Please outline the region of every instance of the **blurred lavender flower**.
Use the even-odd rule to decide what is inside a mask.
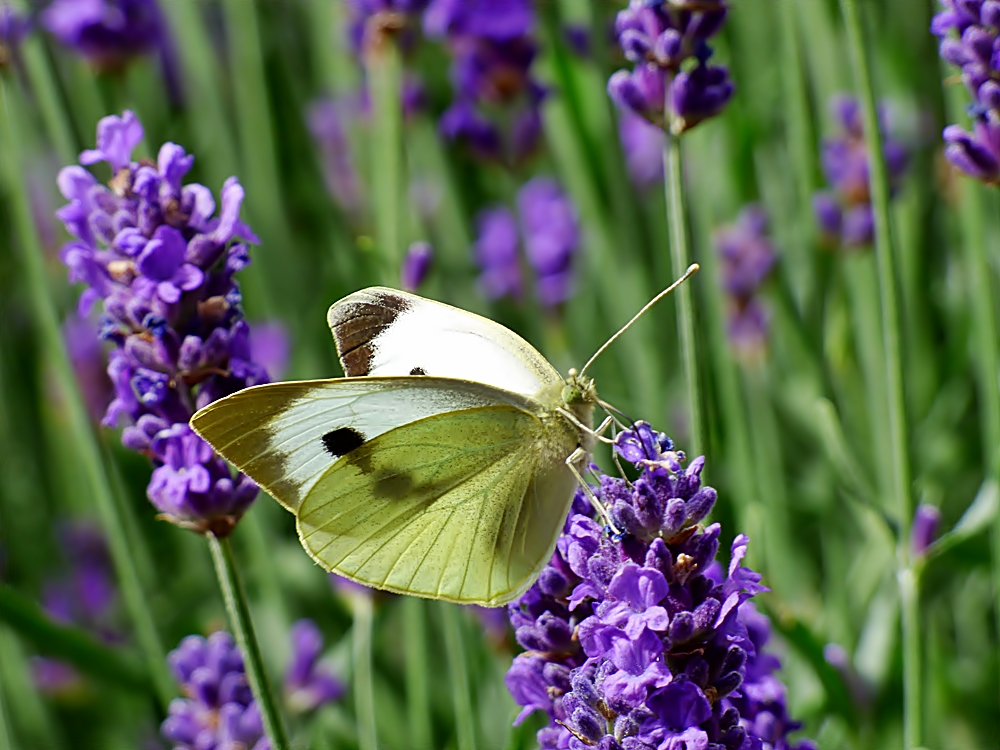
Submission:
[[[294,624],[291,632],[292,652],[292,659],[285,676],[284,687],[285,701],[290,710],[296,713],[304,713],[312,711],[322,705],[339,699],[344,694],[345,688],[342,682],[331,674],[318,667],[317,663],[323,648],[323,637],[313,621],[304,618]]]
[[[813,199],[814,212],[821,231],[828,243],[847,248],[857,248],[867,246],[872,242],[874,227],[869,187],[868,148],[865,142],[859,106],[854,97],[838,95],[831,100],[831,111],[840,131],[836,137],[824,140],[822,147],[822,162],[824,173],[833,190],[817,193]],[[887,136],[883,140],[883,151],[889,178],[891,192],[895,192],[900,184],[908,163],[908,153],[902,144]],[[881,127],[886,130],[885,117],[880,112]]]
[[[27,18],[18,13],[6,2],[0,2],[0,70],[11,66],[17,58],[19,45],[30,29],[30,24]]]
[[[933,543],[936,538],[941,519],[941,514],[938,508],[929,504],[921,503],[916,510],[911,531],[911,554],[915,557],[923,557]]]
[[[97,326],[87,318],[72,315],[63,322],[63,338],[79,385],[92,420],[96,423],[100,421],[113,397],[112,385],[107,373],[107,361]]]
[[[752,203],[742,210],[733,225],[722,228],[715,234],[714,243],[722,262],[721,282],[726,293],[728,310],[727,333],[733,347],[742,360],[754,361],[762,355],[766,348],[768,315],[756,297],[757,290],[772,270],[777,257],[773,246],[767,235],[767,217],[762,207]]]
[[[338,205],[353,219],[358,219],[365,209],[363,188],[360,177],[356,168],[349,135],[353,130],[363,130],[369,126],[372,112],[369,92],[365,87],[357,91],[334,98],[323,97],[312,102],[306,112],[307,126],[320,153],[322,170],[327,190]],[[402,106],[404,119],[408,120],[424,107],[424,86],[414,75],[408,75],[404,78],[402,90]]]
[[[475,259],[482,270],[480,285],[485,296],[491,299],[497,299],[504,296],[519,298],[522,292],[522,282],[518,251],[518,229],[515,217],[509,210],[503,207],[499,207],[482,211],[476,219],[477,237],[473,249]]]
[[[48,616],[58,622],[83,628],[109,643],[121,642],[122,636],[116,621],[118,596],[109,554],[104,537],[97,525],[86,521],[73,521],[59,524],[57,537],[68,564],[68,573],[46,581],[42,596],[42,606]],[[56,659],[37,657],[32,660],[32,677],[39,690],[49,695],[64,696],[78,691],[86,684],[73,666]]]
[[[529,263],[535,273],[536,291],[539,300],[544,307],[553,308],[567,301],[572,293],[571,263],[580,242],[579,218],[572,203],[554,180],[543,177],[537,177],[528,182],[520,191],[517,198],[526,255]]]
[[[288,332],[285,326],[279,322],[254,323],[250,333],[250,343],[251,359],[264,368],[270,380],[274,381],[281,380],[288,366],[290,351]]]
[[[342,98],[337,100],[321,99],[311,103],[307,113],[307,123],[321,156],[321,164],[327,189],[336,202],[349,214],[358,215],[363,207],[363,196],[347,135],[347,129],[350,118],[356,117],[356,106]]]
[[[567,301],[572,293],[572,261],[580,243],[579,219],[573,204],[555,181],[545,177],[536,177],[523,186],[517,197],[521,233],[528,264],[535,273],[536,294],[543,307],[553,309]],[[495,299],[506,296],[518,298],[522,290],[519,248],[518,224],[509,209],[501,207],[482,212],[477,222],[479,235],[474,248],[475,257],[483,271],[480,281],[486,296]]]
[[[256,486],[242,474],[233,475],[227,465],[187,425],[194,410],[247,386],[267,382],[267,371],[252,358],[248,327],[242,316],[240,291],[232,275],[249,264],[247,244],[233,241],[237,237],[257,243],[256,235],[239,219],[244,192],[234,176],[223,185],[219,215],[210,189],[200,184],[181,185],[194,160],[180,146],[169,142],[160,148],[157,163],[131,161],[131,151],[144,135],[142,125],[131,111],[103,118],[98,126],[97,148],[82,152],[81,164],[109,163],[113,177],[106,188],[81,166],[65,167],[58,176],[59,189],[70,202],[56,212],[74,239],[64,245],[60,255],[69,268],[71,281],[85,283],[78,310],[85,315],[97,300],[102,302],[101,336],[114,344],[107,369],[116,393],[102,420],[109,427],[126,420],[122,444],[148,456],[156,465],[146,494],[165,520],[204,533],[228,534],[258,493]]]
[[[170,666],[186,697],[171,700],[168,716],[160,726],[161,735],[177,750],[270,750],[271,745],[264,732],[261,716],[245,675],[243,657],[229,633],[219,630],[208,637],[188,636],[167,656]]]
[[[995,0],[939,0],[944,9],[934,16],[931,23],[931,32],[940,38],[940,55],[946,61],[961,68],[962,79],[973,98],[968,112],[974,124],[971,133],[956,125],[946,127],[943,134],[946,145],[945,154],[949,161],[965,173],[989,185],[1000,185],[1000,56],[995,52],[1000,36],[1000,3]]]
[[[545,94],[545,89],[530,76],[530,68],[537,52],[537,45],[532,37],[535,15],[530,0],[432,0],[424,16],[424,30],[428,37],[447,40],[453,56],[451,70],[455,101],[440,119],[440,130],[448,138],[465,143],[481,158],[505,160],[515,164],[521,162],[535,150],[541,134],[540,106]],[[496,124],[500,119],[510,124],[505,129]]]
[[[353,49],[358,52],[378,48],[386,36],[400,36],[403,48],[408,47],[412,44],[414,23],[427,7],[429,0],[346,0],[350,16],[348,31],[349,41]]]
[[[660,127],[679,134],[720,113],[733,94],[734,87],[726,67],[709,65],[712,50],[706,42],[721,29],[727,13],[726,0],[699,0],[695,2],[678,2],[674,0],[630,0],[629,6],[617,14],[615,28],[624,56],[636,66],[631,70],[619,70],[608,81],[608,93],[619,106],[639,114]],[[694,66],[685,63],[694,60]]]
[[[779,663],[762,650],[767,638],[766,620],[751,609],[747,600],[764,589],[757,574],[742,565],[748,538],[739,534],[733,542],[728,571],[715,562],[721,527],[700,525],[715,504],[716,492],[699,481],[705,459],[697,458],[684,468],[685,458],[665,435],[640,422],[617,437],[615,451],[642,471],[635,483],[601,474],[595,491],[622,533],[614,536],[599,527],[580,491],[553,557],[534,585],[508,609],[523,653],[516,657],[507,675],[507,686],[522,709],[518,722],[537,709],[547,712],[550,724],[537,733],[540,747],[580,750],[593,745],[604,750],[746,750],[750,748],[812,749],[812,743],[789,744],[786,734],[798,727],[787,719],[784,689],[773,674]]]
[[[646,188],[663,181],[664,174],[663,153],[665,138],[663,131],[630,109],[620,109],[618,121],[619,136],[629,175],[632,181],[637,187]]]
[[[415,242],[410,245],[404,258],[401,270],[401,285],[404,290],[414,291],[419,287],[430,268],[433,258],[433,250],[430,244],[426,242]]]
[[[156,0],[54,0],[41,14],[42,25],[64,45],[73,49],[100,68],[115,69],[127,62],[131,57],[153,51],[164,44],[165,26]]]

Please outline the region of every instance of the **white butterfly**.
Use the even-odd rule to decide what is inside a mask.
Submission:
[[[600,432],[590,429],[597,396],[592,379],[572,369],[565,379],[531,345],[505,327],[480,316],[404,292],[376,286],[350,295],[331,306],[328,318],[346,378],[254,386],[206,406],[191,419],[192,428],[295,515],[302,547],[325,569],[375,588],[456,602],[496,606],[516,598],[529,587],[551,556],[578,484],[584,484],[580,473]]]

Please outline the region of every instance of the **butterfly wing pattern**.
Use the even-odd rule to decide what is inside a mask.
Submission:
[[[327,316],[345,374],[350,377],[358,376],[423,375],[455,378],[482,383],[526,396],[534,396],[544,388],[563,379],[547,360],[521,337],[494,321],[448,305],[389,288],[373,287],[355,292],[332,305]]]
[[[301,544],[320,566],[364,584],[392,591],[458,602],[497,606],[521,595],[549,559],[574,494],[575,480],[564,461],[577,446],[591,441],[555,410],[564,381],[555,369],[523,339],[497,323],[459,309],[394,290],[376,287],[356,292],[331,306],[328,319],[347,378],[258,385],[211,404],[193,417],[192,428],[295,515]]]

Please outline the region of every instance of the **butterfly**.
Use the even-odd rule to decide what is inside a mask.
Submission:
[[[487,318],[409,293],[381,287],[360,290],[332,304],[327,317],[346,378],[255,385],[208,405],[192,416],[191,427],[215,449],[295,515],[300,544],[321,567],[362,584],[389,591],[467,604],[498,606],[517,598],[532,584],[551,557],[578,486],[606,514],[581,475],[611,418],[596,430],[591,428],[594,407],[600,402],[592,379],[584,375],[591,362],[647,308],[698,269],[694,265],[684,277],[651,301],[580,369],[562,377],[539,352],[514,332]]]

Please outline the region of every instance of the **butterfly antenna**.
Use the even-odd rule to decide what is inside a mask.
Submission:
[[[658,294],[645,305],[620,329],[603,344],[585,364],[578,374],[582,376],[593,362],[618,338],[624,333],[643,315],[660,300],[697,272],[700,268],[699,264],[693,262],[680,278]]]

